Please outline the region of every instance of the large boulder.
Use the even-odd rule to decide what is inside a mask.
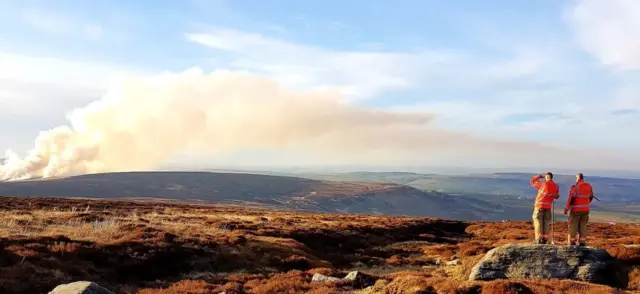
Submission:
[[[489,250],[472,270],[468,280],[524,279],[569,279],[601,284],[617,287],[625,287],[628,281],[628,276],[622,265],[606,251],[601,249],[588,247],[533,244],[509,244]]]
[[[93,282],[85,281],[72,282],[74,283],[64,284],[60,285],[54,288],[49,294],[115,294],[108,290]]]

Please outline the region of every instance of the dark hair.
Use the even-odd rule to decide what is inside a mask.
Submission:
[[[582,173],[578,173],[577,175],[580,180],[583,180],[584,179],[584,175]]]
[[[546,175],[547,175],[551,178],[549,179],[553,179],[553,174],[551,172],[547,172]]]

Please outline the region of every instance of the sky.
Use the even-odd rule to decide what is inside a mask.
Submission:
[[[640,157],[640,80],[640,1],[626,0],[450,1],[412,0],[386,1],[282,0],[266,1],[232,0],[138,1],[105,0],[85,1],[0,1],[0,150],[11,149],[21,154],[27,153],[39,132],[68,123],[66,114],[101,98],[119,77],[181,71],[195,67],[205,71],[225,70],[253,74],[275,80],[283,86],[298,90],[327,89],[339,92],[345,103],[354,107],[402,112],[415,111],[433,114],[432,126],[488,139],[535,145],[540,144],[594,154],[586,158],[611,168],[623,167],[634,168]],[[268,154],[255,153],[220,156],[219,162],[229,165],[243,160],[292,163]],[[524,150],[517,155],[534,165],[542,153]],[[181,154],[200,164],[208,159]],[[595,154],[617,156],[618,160],[607,161]],[[485,164],[471,160],[468,165]]]

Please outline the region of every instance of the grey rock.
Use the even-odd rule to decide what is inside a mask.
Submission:
[[[351,271],[353,272],[349,272],[344,278],[345,279],[355,281],[357,279],[359,272],[357,271]]]
[[[93,282],[85,281],[78,281],[72,283],[59,285],[49,292],[49,294],[115,294],[108,290]]]
[[[627,270],[614,258],[606,251],[598,248],[571,246],[560,246],[541,244],[508,244],[491,250],[475,265],[470,274],[469,280],[522,279],[569,279],[601,284],[617,287],[625,287],[628,281]]]
[[[347,274],[343,279],[344,280],[349,280],[353,282],[353,286],[357,287],[358,288],[365,288],[375,284],[375,283],[377,279],[371,276],[361,273],[357,271],[352,271]]]
[[[313,277],[312,278],[312,282],[330,282],[337,281],[341,280],[339,278],[326,276],[318,273],[315,273]]]
[[[331,282],[342,281],[349,282],[353,286],[360,289],[368,287],[375,284],[377,280],[375,277],[356,271],[351,271],[342,279],[334,277],[327,276],[317,273],[314,274],[311,281],[314,282]]]

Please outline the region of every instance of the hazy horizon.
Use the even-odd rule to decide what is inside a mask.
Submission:
[[[291,166],[287,167],[279,166],[262,166],[258,165],[252,166],[199,166],[174,164],[172,165],[164,165],[153,170],[158,171],[166,170],[187,171],[220,171],[243,172],[253,172],[257,173],[264,172],[301,174],[306,173],[327,173],[331,174],[364,172],[381,173],[389,172],[446,175],[494,174],[501,173],[510,173],[541,174],[545,172],[550,171],[557,175],[574,175],[578,172],[582,172],[587,176],[626,178],[640,179],[640,169],[634,170],[598,169],[585,169],[581,170],[567,169],[541,169],[530,167],[508,168],[494,168],[451,166],[377,166],[355,165],[329,165],[307,166]]]

